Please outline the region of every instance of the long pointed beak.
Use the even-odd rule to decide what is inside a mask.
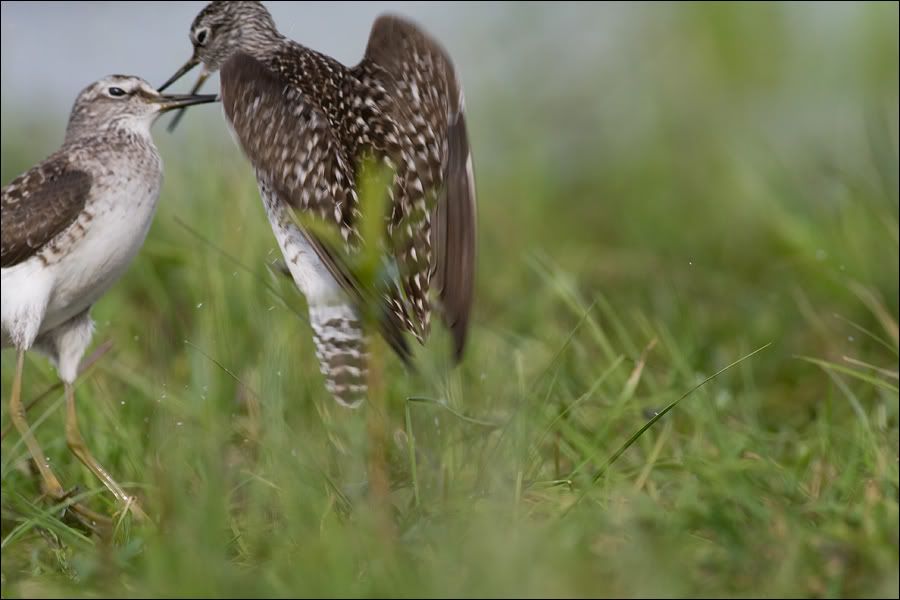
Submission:
[[[161,94],[155,102],[160,106],[159,112],[165,112],[176,109],[183,109],[190,106],[201,104],[214,102],[218,100],[218,95],[214,94],[190,94]]]
[[[200,63],[199,59],[195,53],[180,69],[161,86],[158,89],[159,93],[163,91],[172,84],[178,80]]]
[[[210,74],[204,66],[195,84],[190,93],[192,95],[196,95],[199,90],[208,78],[209,78]],[[182,110],[175,115],[167,129],[170,133],[174,131],[186,111]]]

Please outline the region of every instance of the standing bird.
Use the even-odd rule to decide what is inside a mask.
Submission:
[[[2,189],[2,347],[17,348],[16,370],[10,402],[10,415],[40,472],[47,493],[57,501],[67,496],[28,426],[20,395],[25,351],[36,350],[51,359],[65,385],[67,442],[70,449],[125,506],[130,506],[136,515],[144,516],[137,504],[91,455],[78,428],[73,385],[81,359],[92,337],[93,325],[89,310],[123,273],[144,242],[153,218],[162,184],[162,163],[149,131],[154,120],[165,111],[216,100],[216,95],[190,96],[160,95],[143,78],[113,74],[86,87],[74,102],[62,147]],[[94,515],[77,504],[75,512],[94,520]]]
[[[221,94],[227,123],[254,168],[267,215],[295,283],[307,300],[318,360],[329,390],[342,405],[357,406],[366,394],[367,353],[361,315],[373,296],[344,258],[361,247],[359,183],[362,157],[371,157],[393,171],[386,222],[385,262],[392,275],[388,284],[375,293],[374,314],[383,337],[406,363],[411,356],[403,332],[411,332],[422,344],[430,331],[431,291],[435,292],[444,322],[452,333],[456,361],[462,357],[471,309],[475,262],[476,211],[474,182],[461,87],[448,54],[416,25],[395,16],[382,16],[375,21],[363,60],[352,68],[280,35],[269,12],[260,2],[211,2],[196,17],[189,32],[194,54],[159,90],[165,89],[197,65],[204,65],[194,93],[211,73],[220,70]],[[294,214],[336,226],[343,239],[336,245],[314,227],[298,226]]]

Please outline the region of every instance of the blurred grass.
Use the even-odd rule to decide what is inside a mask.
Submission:
[[[95,308],[95,347],[110,339],[114,347],[78,382],[81,424],[96,456],[121,480],[134,483],[160,527],[137,528],[126,522],[113,545],[85,538],[49,515],[17,434],[4,436],[2,450],[2,596],[70,595],[184,596],[501,596],[895,596],[898,583],[898,11],[896,3],[843,6],[707,4],[621,8],[607,47],[598,30],[608,7],[517,7],[511,19],[477,25],[511,46],[473,45],[505,71],[467,89],[479,190],[480,247],[476,314],[465,363],[450,372],[446,338],[439,334],[420,355],[422,375],[408,376],[393,357],[386,359],[392,498],[399,539],[385,544],[365,495],[364,413],[343,411],[326,395],[311,346],[303,299],[270,265],[279,256],[248,166],[222,132],[220,115],[197,110],[175,137],[154,130],[167,166],[162,202],[146,245],[126,276]],[[111,498],[66,450],[60,392],[30,413],[39,438],[66,485],[81,485],[93,506],[113,512]],[[52,151],[61,133],[24,112],[3,118],[3,183]],[[593,475],[649,417],[714,372],[768,342],[774,345],[708,383],[647,431],[595,485]],[[57,381],[46,360],[31,356],[26,362],[25,399]],[[11,386],[14,355],[2,355],[4,401]],[[556,39],[527,35],[552,18]]]

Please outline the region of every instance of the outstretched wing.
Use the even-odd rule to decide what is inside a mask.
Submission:
[[[62,156],[53,156],[18,177],[2,190],[2,248],[0,252],[0,265],[4,268],[12,267],[32,257],[76,220],[84,207],[91,187],[91,178],[89,174],[74,168]]]
[[[406,296],[411,300],[410,307],[428,332],[429,290],[432,279],[438,295],[443,319],[453,335],[456,358],[460,358],[464,349],[472,304],[476,246],[476,198],[468,136],[465,122],[463,93],[450,58],[438,43],[414,24],[399,17],[387,15],[378,18],[373,26],[364,59],[354,70],[363,82],[369,74],[384,88],[387,107],[395,127],[395,148],[386,148],[398,164],[392,220],[396,259],[400,267]]]
[[[358,235],[353,224],[358,215],[358,201],[354,187],[354,165],[344,154],[324,111],[299,90],[292,73],[278,72],[247,54],[237,53],[221,69],[221,92],[224,109],[243,151],[274,194],[305,215],[312,215],[337,226],[345,242],[350,246]],[[341,259],[337,248],[332,247],[327,240],[311,231],[302,230],[321,260],[353,301],[364,303],[372,300],[371,290],[363,289],[358,279]],[[405,362],[411,355],[403,335],[404,323],[402,316],[397,314],[397,303],[389,296],[376,298],[381,316],[379,323],[384,338]]]

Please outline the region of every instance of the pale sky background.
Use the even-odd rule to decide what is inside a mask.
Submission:
[[[2,98],[6,108],[37,102],[54,110],[68,107],[78,91],[91,81],[111,73],[135,74],[159,86],[187,57],[191,50],[188,34],[190,23],[206,2],[2,2]],[[325,52],[346,63],[356,63],[364,50],[370,26],[376,15],[386,11],[395,11],[415,19],[446,40],[447,45],[463,46],[463,40],[456,39],[448,32],[460,30],[452,3],[430,4],[406,2],[360,2],[338,3],[316,2],[269,2],[268,6],[282,32],[306,45]],[[496,12],[498,6],[484,8]]]
[[[265,2],[282,34],[351,66],[361,60],[374,18],[385,12],[394,12],[415,20],[447,47],[464,84],[471,122],[494,122],[499,105],[506,101],[527,112],[540,108],[542,95],[556,95],[577,72],[582,59],[593,65],[616,65],[622,60],[614,49],[629,37],[629,30],[640,22],[646,7],[624,3],[406,2]],[[2,7],[2,53],[0,57],[0,112],[4,117],[4,132],[16,121],[62,131],[75,97],[89,83],[111,73],[139,75],[157,87],[185,62],[192,50],[188,35],[191,22],[207,2],[3,2]],[[221,111],[194,111],[181,129],[226,134],[221,126]],[[171,90],[187,91],[197,75],[192,72]],[[218,89],[217,75],[202,90],[211,94]],[[553,112],[547,111],[527,118],[551,119]],[[601,77],[595,70],[589,77]]]
[[[66,111],[77,93],[90,82],[110,73],[135,74],[159,86],[190,55],[191,47],[187,36],[191,22],[206,2],[2,2],[2,98],[4,113],[24,107]],[[510,61],[516,61],[519,48],[555,42],[573,49],[592,47],[594,38],[608,44],[614,40],[618,21],[636,9],[627,5],[609,4],[586,6],[578,3],[386,2],[266,2],[281,32],[305,45],[332,56],[346,64],[355,64],[362,56],[374,17],[384,12],[395,12],[416,20],[444,44],[453,57],[468,87],[478,85],[485,79],[495,82]],[[514,28],[503,26],[511,22],[519,25]]]
[[[671,14],[688,6],[675,3],[499,2],[281,2],[266,2],[280,30],[300,43],[326,53],[347,64],[354,64],[362,55],[373,19],[382,12],[396,12],[414,19],[437,37],[448,49],[463,72],[501,74],[504,63],[521,59],[523,49],[551,45],[570,55],[573,60],[583,54],[614,53],[649,15]],[[163,81],[190,54],[189,25],[206,2],[3,2],[2,7],[2,98],[8,103],[46,101],[46,94],[73,95],[89,82],[109,73],[137,74],[155,83]],[[831,3],[816,5],[785,5],[780,8],[788,15],[788,24],[801,39],[827,38],[839,44],[860,8],[852,3]]]
[[[699,89],[691,81],[717,60],[728,62],[719,53],[728,40],[710,38],[705,29],[695,29],[682,16],[696,14],[696,5],[683,3],[487,2],[266,2],[281,32],[295,40],[352,66],[362,57],[373,19],[383,12],[396,12],[416,20],[448,49],[464,83],[473,139],[483,149],[478,159],[492,158],[501,148],[542,140],[535,150],[546,153],[579,152],[578,143],[600,140],[615,147],[613,152],[640,151],[640,140],[658,130],[661,111],[673,102],[689,103],[722,93],[719,88]],[[0,56],[0,105],[4,132],[18,121],[62,129],[76,94],[89,83],[111,73],[138,75],[159,86],[190,56],[189,26],[205,2],[2,2],[2,52]],[[774,73],[772,83],[761,77],[739,95],[739,104],[723,97],[723,107],[754,123],[754,129],[769,127],[776,135],[793,137],[795,130],[824,131],[856,122],[835,117],[856,110],[866,74],[855,70],[854,54],[878,51],[869,47],[867,29],[880,14],[864,3],[829,3],[742,4],[736,32],[742,44],[759,48],[764,70]],[[195,110],[182,128],[224,132],[219,111]],[[782,47],[768,54],[771,22],[777,24]],[[196,74],[190,73],[173,91],[188,90]],[[705,80],[707,85],[732,84],[722,75]],[[216,92],[219,82],[214,78],[203,91]],[[757,18],[768,11],[778,13],[778,19]]]

